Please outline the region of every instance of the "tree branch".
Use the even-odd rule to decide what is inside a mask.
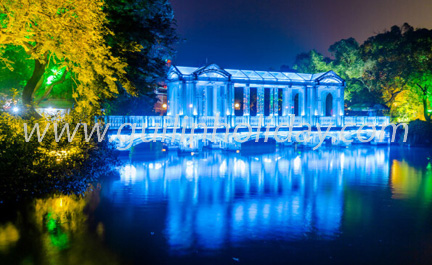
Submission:
[[[393,102],[397,95],[401,93],[401,92],[405,89],[401,88],[400,89],[393,92],[392,95],[389,100],[385,101],[385,104],[389,104],[389,103]]]
[[[36,103],[37,105],[45,99],[51,92],[54,86],[55,86],[64,82],[66,78],[67,70],[65,70],[65,71],[60,79],[57,81],[48,86],[44,94]]]

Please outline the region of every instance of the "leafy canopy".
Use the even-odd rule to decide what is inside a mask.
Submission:
[[[77,101],[76,110],[81,111],[98,109],[100,101],[105,98],[109,98],[118,91],[116,82],[120,82],[127,92],[133,93],[133,87],[126,77],[125,69],[127,64],[124,60],[112,54],[111,49],[105,42],[105,37],[113,34],[106,28],[107,20],[103,8],[104,1],[98,0],[69,0],[65,1],[53,0],[3,0],[0,4],[0,62],[10,70],[14,70],[14,63],[9,59],[7,51],[13,49],[17,51],[24,50],[28,56],[27,60],[33,60],[35,64],[31,77],[27,81],[23,93],[23,102],[32,106],[34,95],[39,88],[51,86],[65,79],[68,72],[71,81],[72,97]],[[127,48],[132,51],[139,51],[139,45],[130,44]]]

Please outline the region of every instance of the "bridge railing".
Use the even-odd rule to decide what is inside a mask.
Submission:
[[[174,116],[105,116],[105,122],[110,124],[110,128],[117,129],[122,125],[127,123],[134,124],[136,129],[147,128],[174,128],[174,126],[176,121]],[[266,117],[254,116],[227,116],[227,117],[218,117],[218,124],[228,124],[229,127],[234,128],[240,124],[248,124],[253,127],[261,126],[264,127],[268,126],[275,127],[284,124],[291,124],[291,116],[270,116]],[[354,126],[370,125],[381,126],[390,123],[390,117],[385,117],[347,116],[342,118],[342,126],[350,124]],[[207,126],[207,128],[215,128],[216,118],[215,116],[203,116],[201,117],[190,117],[186,119],[185,117],[179,117],[176,128],[192,128],[193,124],[197,124],[197,127]],[[319,123],[322,127],[333,126],[337,126],[337,121],[336,117],[317,117],[314,123]],[[306,122],[305,118],[301,116],[296,116],[292,126],[296,127],[300,127]],[[224,125],[219,126],[223,127]]]
[[[336,126],[336,117],[319,117],[318,122],[321,125],[319,126],[327,127],[331,125],[332,126]]]

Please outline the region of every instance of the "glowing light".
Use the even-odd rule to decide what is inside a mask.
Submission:
[[[192,161],[190,165],[188,161],[188,164],[186,168],[186,175],[187,179],[189,179],[190,180],[193,176],[194,171],[194,167],[192,163]]]
[[[190,103],[189,108],[193,108],[193,104],[191,104]]]
[[[48,85],[52,84],[55,77],[56,76],[49,76],[47,79],[47,83]]]
[[[234,164],[234,171],[236,172],[240,171],[241,174],[244,174],[245,173],[246,165],[244,161],[240,160],[236,160]]]
[[[126,182],[127,183],[131,182],[134,183],[136,179],[136,170],[135,166],[131,165],[126,165],[120,170],[120,174],[122,182]],[[153,164],[150,165],[153,166]]]
[[[299,156],[297,156],[294,160],[294,169],[295,171],[299,171],[299,170],[301,166],[301,160]]]
[[[166,149],[162,149],[162,152],[166,152]]]
[[[162,106],[163,109],[167,109],[167,104],[164,103]]]
[[[12,109],[14,113],[16,113],[20,110],[19,109],[18,107],[13,107],[13,109]]]
[[[236,110],[239,110],[240,108],[240,104],[239,103],[235,103],[235,105],[234,106]]]
[[[236,150],[236,153],[240,153],[240,150]]]
[[[227,164],[225,159],[220,166],[219,169],[221,174],[225,174],[227,169]]]

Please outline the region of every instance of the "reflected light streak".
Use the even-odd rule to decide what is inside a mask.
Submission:
[[[299,156],[297,156],[294,160],[294,169],[297,173],[300,169],[301,165],[301,160]]]
[[[122,183],[123,182],[130,183],[128,182],[134,183],[136,178],[136,169],[134,165],[125,165],[120,171],[120,175]]]
[[[303,239],[306,234],[312,233],[330,239],[339,233],[344,211],[344,194],[349,186],[362,185],[388,186],[389,153],[378,150],[371,152],[364,148],[349,153],[340,150],[304,151],[300,154],[291,148],[274,154],[243,156],[234,153],[210,152],[204,156],[182,157],[168,153],[169,158],[165,162],[159,161],[139,163],[139,168],[129,164],[121,168],[121,182],[113,184],[118,186],[108,190],[112,192],[120,190],[130,182],[135,182],[131,188],[134,192],[110,194],[110,199],[117,202],[123,200],[124,205],[132,203],[141,204],[150,200],[167,202],[167,211],[163,218],[166,223],[166,235],[169,251],[184,251],[192,248],[215,249],[222,247],[227,242],[233,245],[245,243],[253,235],[258,241],[277,237],[285,239]],[[151,181],[147,181],[149,171],[140,170],[147,167],[161,170],[151,175]],[[366,167],[370,167],[384,177],[371,176]],[[398,179],[404,183],[398,186],[396,174],[394,177],[394,189],[406,185],[405,180]],[[330,161],[336,163],[332,169],[329,165]],[[266,164],[277,161],[277,166]],[[308,164],[302,168],[302,161]]]

